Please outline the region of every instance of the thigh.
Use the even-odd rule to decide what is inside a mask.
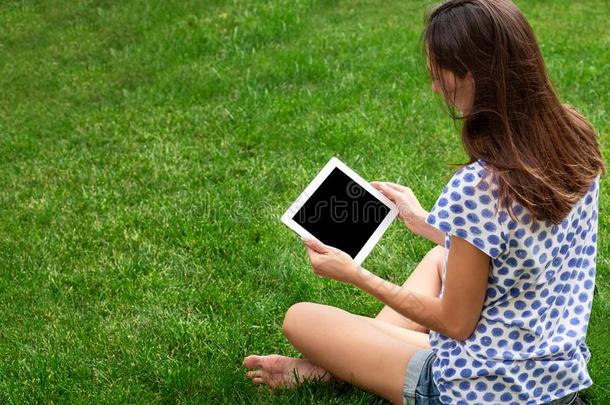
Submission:
[[[442,265],[446,250],[444,247],[436,246],[427,253],[410,275],[403,285],[415,291],[429,295],[438,296],[441,288],[441,277]],[[384,306],[380,313],[376,316],[376,319],[404,328],[427,333],[428,329],[406,318],[388,306]]]
[[[284,332],[289,341],[311,362],[326,369],[335,377],[377,394],[394,403],[402,404],[402,392],[404,376],[408,362],[415,351],[421,348],[419,345],[385,332],[361,317],[337,308],[313,303],[299,303],[290,308],[284,321]]]

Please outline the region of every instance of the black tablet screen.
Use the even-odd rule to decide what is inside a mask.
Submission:
[[[347,253],[354,258],[372,235],[390,211],[389,207],[384,204],[362,187],[351,179],[338,168],[334,168],[328,176],[295,215],[292,219],[325,244],[338,248]]]

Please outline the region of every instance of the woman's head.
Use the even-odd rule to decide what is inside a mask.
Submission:
[[[463,119],[462,140],[471,162],[480,159],[485,160],[498,176],[501,204],[509,208],[512,198],[528,208],[536,219],[543,219],[558,223],[568,214],[572,206],[586,191],[592,180],[605,168],[593,129],[583,117],[570,107],[562,105],[548,77],[540,50],[534,34],[526,19],[516,6],[509,0],[451,0],[438,5],[427,17],[423,38],[433,89],[442,94],[448,103],[463,113],[460,118],[453,113],[454,119]]]
[[[431,74],[432,83],[431,87],[433,91],[443,96],[448,103],[464,114],[468,112],[472,106],[474,94],[474,81],[471,74],[468,73],[462,77],[449,70],[438,67],[432,67],[428,57],[428,69]]]

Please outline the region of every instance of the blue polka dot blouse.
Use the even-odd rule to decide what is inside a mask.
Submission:
[[[446,186],[426,219],[427,223],[445,232],[445,247],[450,250],[450,235],[461,237],[491,257],[491,265],[486,296],[480,320],[473,334],[465,341],[458,341],[434,331],[430,332],[430,342],[436,357],[432,367],[434,380],[441,394],[441,402],[449,404],[501,403],[506,404],[538,404],[548,402],[592,385],[586,366],[590,356],[585,340],[592,302],[596,267],[596,252],[599,186],[599,176],[561,224],[554,225],[549,221],[534,221],[527,209],[517,203],[513,205],[517,220],[513,220],[505,210],[497,210],[497,180],[484,161],[479,160],[458,170]],[[443,266],[441,296],[445,289],[446,255]]]

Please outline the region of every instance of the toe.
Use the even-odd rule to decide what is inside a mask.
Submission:
[[[249,371],[246,373],[247,377],[252,379],[257,378],[262,378],[263,376],[263,372],[260,370],[256,370],[252,371]]]
[[[255,368],[260,366],[261,364],[261,357],[256,355],[250,355],[245,358],[243,362],[243,365],[248,368]]]

